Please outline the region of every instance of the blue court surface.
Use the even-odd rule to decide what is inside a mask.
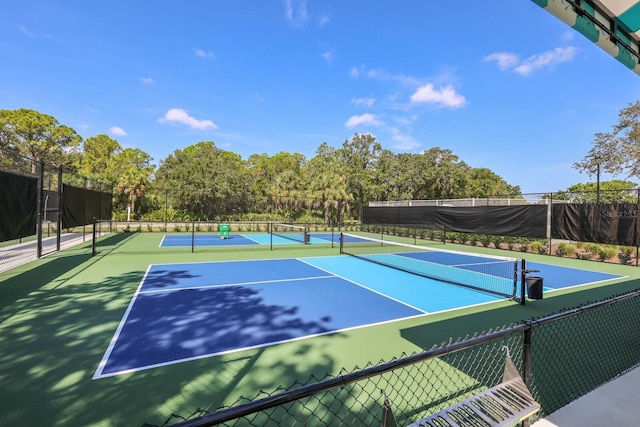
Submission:
[[[501,297],[421,277],[348,256],[330,256],[309,258],[150,265],[94,374],[95,379],[295,340],[450,310],[498,301]],[[528,268],[539,269],[545,279],[546,291],[608,280],[620,276],[530,262]]]
[[[193,235],[187,234],[168,234],[164,236],[160,243],[160,247],[191,247],[192,245],[197,247],[212,246],[258,245],[268,245],[273,244],[277,245],[286,244],[305,244],[302,240],[302,236],[293,234],[289,237],[285,237],[277,235],[272,236],[267,233],[254,233],[250,234],[230,234],[229,238],[221,239],[218,234],[197,234]],[[339,243],[339,233],[309,233],[310,237],[309,244],[329,244],[333,241],[335,244]]]

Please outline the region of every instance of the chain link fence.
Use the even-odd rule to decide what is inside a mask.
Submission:
[[[640,290],[629,293],[546,317],[506,327],[470,338],[453,341],[420,353],[405,355],[391,361],[372,364],[319,379],[315,377],[269,392],[262,391],[252,399],[243,397],[212,409],[198,408],[189,414],[172,414],[160,424],[146,423],[143,426],[293,426],[304,425],[397,426],[408,425],[451,406],[500,383],[508,354],[542,410],[535,417],[545,417],[583,395],[640,365],[640,338],[637,333],[640,328]]]
[[[36,223],[29,232],[23,234],[18,238],[10,238],[0,242],[0,272],[7,271],[18,266],[31,262],[54,252],[84,243],[87,251],[91,250],[92,229],[91,224],[70,228],[63,228],[62,221],[61,203],[64,185],[70,185],[82,188],[103,191],[107,189],[110,193],[110,188],[99,182],[83,177],[72,171],[66,169],[62,166],[49,164],[0,147],[0,171],[6,172],[10,176],[30,177],[37,180],[37,196],[33,202],[35,206],[30,206],[37,214]],[[5,228],[10,226],[4,224],[0,224]],[[8,233],[13,230],[5,229]]]

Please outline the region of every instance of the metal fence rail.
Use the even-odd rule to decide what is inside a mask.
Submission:
[[[329,377],[318,382],[315,378],[267,393],[263,391],[254,399],[243,398],[212,411],[199,408],[189,415],[172,414],[160,425],[186,427],[223,425],[230,426],[356,425],[363,426],[407,425],[436,413],[499,384],[504,367],[505,352],[509,353],[523,380],[542,409],[538,416],[545,416],[634,367],[640,363],[640,336],[636,333],[640,328],[640,290],[539,319],[529,321],[471,338],[449,343],[423,352]]]

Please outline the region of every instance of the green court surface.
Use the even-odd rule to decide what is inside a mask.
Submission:
[[[236,402],[240,396],[251,398],[282,386],[286,388],[298,381],[307,383],[312,376],[319,379],[339,373],[343,368],[347,371],[421,351],[443,342],[560,311],[640,287],[640,268],[527,254],[529,261],[622,275],[619,279],[549,292],[542,300],[528,301],[524,307],[512,301],[501,301],[307,338],[103,378],[91,379],[150,264],[333,256],[338,255],[338,248],[330,245],[282,245],[270,250],[267,246],[218,247],[203,251],[162,251],[159,245],[162,235],[131,233],[104,237],[96,257],[92,257],[89,243],[69,249],[0,275],[0,401],[1,425],[50,426],[121,426],[162,425],[172,413],[188,416],[199,408],[209,410]],[[446,244],[446,248],[507,256],[523,256],[509,251]]]

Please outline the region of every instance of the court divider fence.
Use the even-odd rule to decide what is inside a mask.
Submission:
[[[0,147],[0,185],[3,189],[0,193],[0,233],[0,273],[64,249],[91,241],[92,224],[90,219],[95,215],[102,218],[111,217],[111,187],[94,179],[89,179],[64,166],[52,164]],[[34,182],[33,187],[17,184],[25,180]]]
[[[172,414],[161,424],[145,423],[145,427],[156,426],[200,427],[217,425],[234,426],[336,425],[397,426],[408,425],[500,383],[508,353],[541,408],[535,418],[545,417],[587,393],[640,365],[640,316],[640,289],[628,293],[538,319],[500,328],[477,336],[448,342],[420,353],[405,355],[393,360],[342,371],[320,379],[313,377],[270,392],[262,391],[253,399],[242,397],[235,402],[221,403],[212,402],[213,409],[196,408],[191,414]],[[406,331],[407,339],[420,334],[420,330]]]
[[[185,222],[119,221],[109,220],[105,221],[97,221],[95,225],[98,237],[94,243],[94,254],[111,255],[156,253],[160,251],[164,253],[185,253],[217,251],[224,247],[224,250],[246,250],[252,246],[244,245],[234,246],[229,244],[219,245],[204,243],[198,240],[205,237],[215,240],[219,233],[221,224],[228,225],[230,235],[245,234],[249,237],[251,233],[268,234],[271,226],[278,228],[278,232],[288,232],[279,229],[277,224],[266,221],[236,221],[226,222],[194,221]],[[345,230],[356,231],[360,227],[355,225],[307,223],[296,223],[292,225],[305,226],[311,238],[316,233],[326,234],[335,233],[335,243],[326,239],[327,244],[331,247],[338,246],[337,240],[340,232]],[[178,237],[182,236],[181,244],[170,245],[163,245],[162,240],[168,235]],[[256,250],[269,250],[273,246],[268,244],[255,245]]]

